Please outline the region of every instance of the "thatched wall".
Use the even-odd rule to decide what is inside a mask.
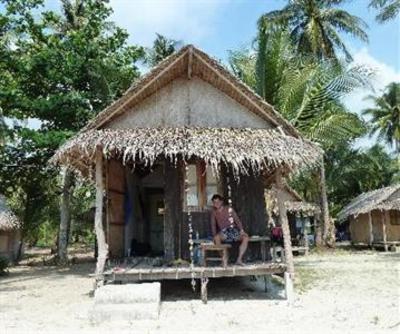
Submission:
[[[191,80],[180,78],[173,81],[146,99],[105,126],[105,128],[120,129],[144,127],[154,127],[165,126],[169,127],[180,126],[217,127],[228,127],[271,128],[271,124],[255,114],[219,90],[199,78],[194,78]]]
[[[106,223],[106,236],[109,247],[109,251],[110,257],[116,257],[123,256],[124,252],[124,229],[125,225],[124,206],[124,198],[126,189],[125,184],[125,167],[116,160],[110,160],[107,165],[106,180],[106,192],[107,196],[106,207],[106,216],[107,214]]]
[[[353,215],[350,219],[350,230],[351,238],[352,242],[357,243],[364,243],[368,244],[370,237],[369,229],[368,214],[361,214],[354,218]],[[382,219],[385,211],[375,210],[371,213],[373,232],[374,242],[382,242],[383,238]],[[396,225],[392,219],[388,219],[386,226],[387,241],[400,241],[400,215]]]

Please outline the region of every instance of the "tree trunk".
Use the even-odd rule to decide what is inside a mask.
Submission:
[[[279,211],[279,219],[281,226],[283,235],[284,243],[285,259],[286,261],[287,271],[290,275],[292,279],[294,275],[294,266],[291,239],[289,224],[288,220],[286,207],[284,201],[283,193],[284,191],[284,187],[281,173],[279,169],[276,172],[277,199]]]
[[[58,250],[57,252],[59,261],[62,263],[66,263],[68,260],[67,248],[68,246],[68,236],[70,221],[71,214],[70,213],[70,189],[72,185],[72,181],[73,177],[71,170],[63,167],[62,174],[62,192],[60,204],[60,222],[58,244]]]
[[[335,242],[333,221],[330,219],[328,203],[326,187],[325,169],[324,160],[322,159],[320,170],[320,195],[321,211],[323,230],[323,240],[324,244],[330,247],[333,247]]]
[[[96,203],[95,222],[95,226],[96,238],[98,245],[98,254],[96,268],[96,281],[103,275],[105,264],[108,256],[108,246],[106,242],[103,224],[103,194],[104,190],[103,171],[103,158],[101,149],[97,148],[96,153]]]
[[[315,244],[317,247],[321,247],[323,245],[322,240],[322,232],[320,214],[315,214],[314,217],[314,226],[315,240]]]

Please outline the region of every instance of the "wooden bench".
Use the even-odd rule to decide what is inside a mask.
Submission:
[[[232,247],[231,246],[230,244],[222,244],[218,246],[212,243],[201,243],[200,245],[202,254],[202,258],[203,266],[206,267],[207,265],[207,261],[221,261],[222,267],[226,268],[228,264],[229,255],[228,254],[228,249]],[[209,252],[218,252],[219,256],[207,256],[208,251]]]

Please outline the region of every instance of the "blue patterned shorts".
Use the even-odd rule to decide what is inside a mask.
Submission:
[[[229,228],[222,229],[220,232],[223,237],[223,242],[231,242],[240,241],[241,238],[239,229],[235,227],[231,228],[232,227],[227,227]]]

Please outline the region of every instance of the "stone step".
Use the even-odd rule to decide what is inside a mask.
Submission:
[[[159,305],[161,298],[161,286],[160,282],[153,282],[151,283],[138,283],[132,284],[114,285],[112,284],[103,286],[98,288],[95,292],[94,300],[95,304],[132,304],[139,303],[143,304],[148,303],[155,304]]]

